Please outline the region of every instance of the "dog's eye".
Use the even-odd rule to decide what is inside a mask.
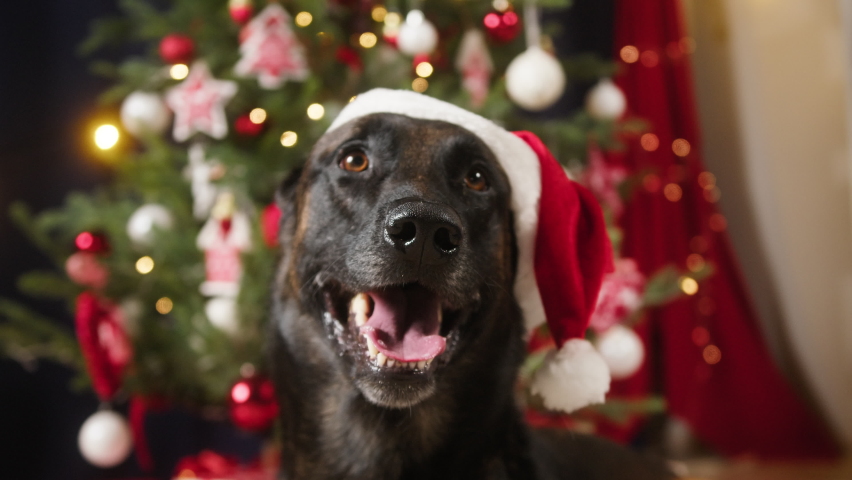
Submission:
[[[369,160],[366,154],[356,150],[355,152],[351,152],[344,155],[339,164],[340,168],[352,172],[361,172],[367,169],[369,165]]]
[[[485,191],[489,188],[489,184],[487,178],[483,172],[478,168],[474,168],[469,171],[465,178],[465,185],[469,188],[473,190],[481,192]]]

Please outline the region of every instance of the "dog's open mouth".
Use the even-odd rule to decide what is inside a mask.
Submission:
[[[447,337],[453,329],[458,311],[444,304],[436,293],[416,282],[400,286],[389,286],[355,294],[341,292],[337,289],[326,291],[326,305],[333,317],[338,320],[346,318],[349,332],[357,338],[356,350],[360,349],[369,363],[375,368],[398,371],[405,370],[424,372],[431,370],[433,362],[447,349]]]

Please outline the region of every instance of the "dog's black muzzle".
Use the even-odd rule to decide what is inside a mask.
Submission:
[[[429,266],[443,263],[458,252],[463,240],[462,222],[455,210],[445,204],[426,201],[410,197],[394,201],[389,205],[384,221],[384,241],[390,248],[395,256],[419,270],[421,266]]]

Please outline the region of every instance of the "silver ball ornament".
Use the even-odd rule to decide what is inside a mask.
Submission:
[[[397,38],[397,45],[400,51],[407,55],[413,56],[421,54],[429,54],[434,51],[438,43],[438,32],[434,25],[428,21],[420,10],[412,10],[407,14],[405,22],[400,27]]]
[[[165,230],[172,228],[173,224],[173,217],[169,210],[164,206],[157,204],[145,204],[137,209],[130,217],[127,224],[127,231],[128,235],[133,242],[140,245],[150,245],[154,239],[154,228]]]
[[[604,332],[595,340],[595,346],[609,368],[611,377],[616,380],[628,378],[637,372],[643,363],[645,356],[645,351],[643,342],[633,329],[619,325],[615,325]]]
[[[130,428],[124,417],[110,410],[101,410],[90,416],[82,425],[78,435],[78,447],[83,457],[91,464],[103,468],[109,468],[121,464],[128,456],[133,446],[133,442]]]
[[[554,104],[562,94],[566,85],[566,77],[561,65],[557,59],[540,48],[533,46],[512,60],[506,71],[506,88],[509,96],[518,106],[531,111],[540,111]]]
[[[627,109],[627,101],[623,91],[609,79],[602,79],[598,84],[589,91],[586,100],[586,109],[592,117],[602,120],[615,120],[621,117]]]
[[[145,134],[161,134],[168,128],[171,118],[171,112],[166,105],[161,96],[155,93],[139,91],[135,91],[126,97],[121,106],[120,115],[121,122],[125,130],[134,136],[139,137]]]

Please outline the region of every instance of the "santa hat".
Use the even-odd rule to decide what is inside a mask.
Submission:
[[[330,127],[331,131],[352,120],[375,113],[395,113],[418,119],[446,121],[468,130],[489,146],[508,177],[512,190],[511,205],[518,251],[517,275],[514,286],[514,294],[521,308],[528,334],[546,322],[558,349],[535,375],[532,391],[541,395],[547,408],[569,411],[594,403],[602,403],[611,379],[606,364],[591,344],[583,338],[605,273],[612,270],[612,253],[600,207],[591,193],[568,178],[562,168],[539,139],[530,132],[509,132],[491,121],[454,105],[411,91],[375,89],[358,96],[344,108]]]

